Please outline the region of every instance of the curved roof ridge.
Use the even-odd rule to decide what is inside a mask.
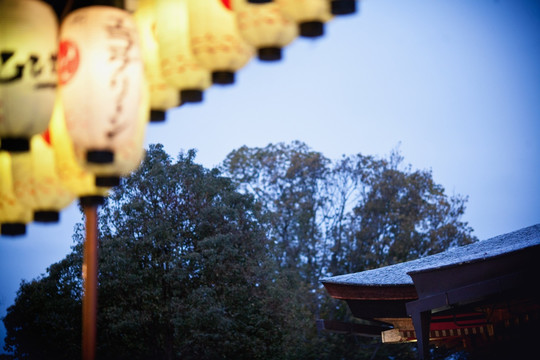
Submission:
[[[536,224],[522,229],[464,246],[453,248],[443,252],[410,261],[361,272],[354,273],[330,277],[321,279],[322,283],[328,283],[373,286],[382,286],[413,285],[412,278],[407,274],[418,272],[454,265],[467,262],[479,261],[534,246],[540,245],[540,224]]]

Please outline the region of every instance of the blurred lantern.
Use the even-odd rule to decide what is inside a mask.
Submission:
[[[26,232],[26,224],[32,221],[32,209],[24,206],[17,198],[14,191],[12,172],[12,166],[11,157],[9,153],[5,151],[0,151],[0,233],[11,236],[20,235],[24,235]]]
[[[235,80],[235,72],[247,64],[253,54],[253,48],[243,40],[238,31],[233,13],[230,7],[230,0],[187,0],[189,7],[189,19],[191,38],[191,44],[194,56],[200,64],[212,72],[212,81],[216,84],[233,84]]]
[[[232,7],[236,15],[237,27],[244,40],[258,49],[258,56],[260,60],[269,61],[280,60],[282,57],[282,48],[294,40],[298,35],[298,27],[296,23],[283,15],[280,11],[277,3],[271,2],[264,4],[252,4],[247,0],[232,0]]]
[[[211,86],[211,77],[210,72],[199,64],[193,54],[191,48],[190,41],[188,7],[187,0],[161,0],[156,3],[156,14],[155,33],[158,43],[162,74],[166,81],[179,90],[182,103],[194,103],[203,101],[203,91]]]
[[[23,206],[33,212],[34,208],[35,183],[32,174],[32,160],[30,152],[15,152],[11,153],[11,172],[13,184],[13,190],[18,202]]]
[[[137,166],[143,149],[135,149],[141,136],[138,132],[142,109],[146,119],[149,113],[144,97],[144,70],[139,44],[139,39],[135,23],[128,12],[117,8],[104,6],[91,6],[76,10],[68,15],[61,25],[58,64],[59,81],[67,129],[73,141],[76,157],[83,167],[96,174],[96,181],[98,186],[112,186],[119,183],[119,176],[126,174]],[[127,163],[136,165],[126,169]],[[137,159],[126,159],[129,154]]]
[[[31,152],[17,152],[11,153],[11,171],[13,182],[13,191],[19,203],[26,208],[32,210],[34,215],[33,220],[41,222],[58,222],[59,218],[59,211],[70,204],[74,197],[62,184],[57,176],[54,161],[54,156],[52,148],[47,145],[44,138],[40,135],[32,136],[31,143]]]
[[[28,151],[31,136],[45,131],[52,112],[56,83],[55,67],[56,63],[58,26],[55,14],[50,6],[40,1],[32,0],[0,0],[0,136],[2,140],[2,149],[10,151]]]
[[[289,17],[298,23],[300,35],[304,37],[318,37],[324,35],[324,23],[332,18],[329,0],[275,0],[283,14]]]
[[[58,175],[54,151],[50,143],[49,133],[47,132],[42,135],[37,135],[32,138],[31,143],[32,176],[34,191],[34,221],[39,222],[57,222],[59,219],[59,211],[68,206],[74,200],[75,196],[61,181]]]
[[[356,6],[356,0],[332,0],[331,3],[331,13],[334,15],[344,15],[351,14],[355,13],[357,9]]]
[[[180,105],[180,96],[176,89],[167,83],[162,74],[160,64],[159,47],[155,36],[156,24],[156,17],[155,0],[141,0],[138,5],[134,13],[134,17],[140,36],[142,53],[146,76],[150,92],[151,121],[161,121],[165,120],[165,112],[170,108],[176,107]]]
[[[78,197],[83,205],[97,205],[103,203],[104,199],[107,195],[108,191],[107,187],[98,187],[95,183],[95,176],[91,173],[81,167],[77,161],[75,156],[73,144],[66,127],[62,105],[61,97],[57,96],[53,115],[50,122],[49,131],[49,140],[54,151],[56,171],[60,180],[66,188]]]

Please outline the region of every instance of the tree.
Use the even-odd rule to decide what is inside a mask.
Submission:
[[[448,197],[441,185],[435,183],[430,171],[418,170],[412,171],[410,166],[402,166],[403,159],[398,151],[393,151],[387,159],[379,159],[359,154],[332,161],[313,151],[305,144],[297,141],[290,144],[271,144],[263,148],[249,148],[245,146],[231,152],[223,163],[223,170],[246,193],[255,195],[272,226],[271,237],[276,243],[279,250],[278,257],[283,264],[290,268],[296,268],[308,282],[315,286],[321,277],[363,270],[413,259],[442,251],[450,247],[467,244],[476,240],[471,234],[472,230],[461,218],[465,210],[466,198],[459,195]]]
[[[238,193],[230,180],[220,176],[217,170],[208,170],[194,163],[195,152],[180,155],[174,164],[160,146],[151,146],[140,169],[125,181],[111,196],[103,211],[101,227],[102,261],[100,276],[101,352],[104,358],[164,358],[272,358],[282,350],[282,332],[278,331],[285,309],[272,297],[277,274],[269,256],[270,245],[258,220],[252,197]]]
[[[355,272],[406,261],[442,251],[453,246],[464,245],[474,241],[471,228],[460,219],[465,210],[466,198],[459,196],[447,197],[442,186],[435,183],[430,171],[412,170],[410,166],[402,166],[403,159],[398,151],[393,151],[389,157],[380,159],[360,154],[343,157],[332,162],[300,141],[289,144],[270,144],[263,148],[251,148],[244,146],[230,153],[224,161],[222,169],[244,192],[255,196],[271,226],[270,237],[275,243],[278,250],[276,255],[282,266],[297,273],[305,284],[304,294],[299,296],[317,318],[353,320],[344,304],[331,299],[321,287],[318,280],[323,277]],[[323,346],[318,339],[312,338],[311,343],[318,358],[370,358],[374,344],[351,337],[338,337],[327,335]],[[394,355],[398,352],[401,359],[413,357],[408,346],[391,348]],[[387,348],[379,350],[381,354],[388,352]]]
[[[14,359],[67,359],[79,358],[81,351],[80,343],[81,325],[81,295],[82,291],[81,266],[82,261],[80,249],[76,248],[73,252],[60,262],[52,265],[47,270],[47,275],[30,282],[22,282],[18,291],[15,303],[7,309],[7,314],[3,320],[7,331],[4,349],[13,353]]]
[[[474,241],[469,227],[460,219],[465,210],[466,198],[446,195],[442,187],[434,182],[430,171],[414,171],[402,165],[403,160],[397,151],[382,159],[359,154],[332,161],[300,142],[256,148],[241,147],[227,156],[220,171],[206,169],[194,162],[195,152],[181,153],[175,161],[158,145],[152,145],[139,169],[114,190],[100,211],[99,224],[100,256],[98,326],[98,358],[103,359],[243,359],[362,359],[415,358],[410,346],[379,347],[378,343],[356,337],[318,332],[315,325],[318,318],[352,320],[344,303],[331,299],[318,283],[321,277],[357,271],[408,260]],[[80,225],[75,234],[76,245],[65,259],[49,268],[46,276],[21,285],[14,305],[10,307],[4,321],[7,329],[6,350],[15,352],[17,358],[77,358],[80,351],[81,273],[83,232]]]
[[[150,147],[140,168],[113,191],[100,213],[100,256],[98,326],[98,359],[193,359],[234,358],[264,359],[283,358],[282,354],[292,353],[298,343],[290,330],[303,325],[302,312],[296,310],[294,296],[283,296],[290,280],[279,275],[270,251],[270,244],[258,216],[259,212],[251,196],[238,193],[230,180],[221,176],[217,170],[208,170],[194,163],[195,151],[180,155],[174,163],[159,144]],[[62,344],[70,343],[75,349],[79,345],[80,331],[74,331],[70,338],[61,330],[57,335],[67,337],[57,344],[51,344],[52,334],[45,330],[64,325],[42,317],[45,309],[51,310],[50,317],[62,312],[64,297],[68,308],[80,308],[80,287],[81,247],[79,243],[65,261],[51,266],[49,275],[21,287],[15,305],[10,308],[5,320],[8,333],[8,350],[15,350],[21,357],[38,358],[33,349],[39,347],[50,358],[60,358]],[[63,282],[62,277],[52,275],[58,267],[66,276],[65,283],[79,286],[59,295],[41,290],[50,286],[56,290]],[[67,318],[80,319],[80,309],[76,315],[66,314]]]

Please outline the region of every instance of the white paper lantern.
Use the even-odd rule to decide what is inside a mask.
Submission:
[[[32,135],[39,134],[46,130],[53,108],[56,83],[56,57],[58,45],[57,39],[58,27],[56,16],[50,6],[43,2],[34,0],[0,0],[0,50],[1,54],[0,73],[0,137],[2,141],[2,148],[9,151],[29,151],[29,140]]]
[[[324,35],[324,23],[332,18],[330,1],[326,0],[274,0],[279,6],[283,14],[289,17],[298,23],[300,35],[304,37],[318,37]]]
[[[181,102],[201,102],[203,99],[203,91],[212,85],[210,71],[199,64],[193,54],[190,42],[190,28],[189,24],[191,20],[188,13],[188,0],[160,0],[156,2],[156,22],[155,33],[159,48],[159,54],[161,65],[162,74],[166,81],[180,91]]]
[[[180,105],[180,95],[177,90],[166,81],[162,74],[160,61],[159,48],[156,37],[156,15],[155,0],[141,0],[138,4],[137,8],[133,15],[140,35],[142,52],[146,76],[148,83],[150,95],[151,121],[156,121],[165,120],[165,112],[169,109]]]
[[[187,0],[189,7],[189,19],[191,39],[191,45],[194,56],[201,65],[212,72],[212,81],[216,84],[232,84],[235,80],[235,72],[247,64],[254,53],[254,48],[243,40],[238,31],[233,12],[224,0]]]
[[[91,204],[101,204],[108,193],[108,188],[96,186],[95,175],[87,170],[83,169],[77,161],[75,156],[73,143],[69,135],[65,122],[63,109],[60,96],[58,96],[55,105],[49,128],[49,140],[54,151],[56,171],[60,180],[65,187],[79,198],[82,203]]]
[[[139,164],[135,161],[117,160],[118,154],[131,155],[140,160],[142,149],[134,149],[142,135],[136,132],[141,129],[140,122],[141,116],[149,117],[148,103],[142,106],[145,102],[144,68],[140,48],[139,36],[132,16],[126,11],[112,7],[100,6],[92,6],[79,9],[69,14],[61,25],[58,61],[59,81],[67,129],[73,141],[76,157],[83,167],[94,173],[103,185],[114,185],[114,179],[131,171]],[[125,167],[128,161],[137,165],[129,170]]]
[[[232,8],[235,14],[238,29],[242,37],[251,45],[257,48],[259,60],[268,61],[280,60],[282,57],[282,48],[292,42],[298,35],[298,27],[296,23],[289,18],[283,15],[277,4],[272,2],[261,4],[253,4],[246,0],[232,0]]]

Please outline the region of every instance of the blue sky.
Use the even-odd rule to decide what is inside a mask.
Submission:
[[[540,222],[540,0],[363,0],[359,14],[334,19],[327,24],[325,37],[318,40],[298,39],[284,51],[284,61],[274,64],[265,64],[254,59],[237,74],[237,83],[231,87],[213,87],[205,92],[205,102],[200,105],[188,105],[169,111],[166,124],[149,125],[146,144],[160,142],[171,155],[192,148],[198,149],[197,161],[208,167],[218,165],[230,151],[243,145],[264,146],[272,142],[300,140],[330,158],[338,158],[343,154],[387,155],[398,146],[407,163],[418,169],[432,169],[434,180],[444,186],[448,195],[461,194],[469,197],[465,218],[481,240]],[[20,238],[0,238],[0,318],[13,302],[20,281],[33,279],[43,273],[49,265],[63,258],[71,250],[73,225],[81,219],[76,205],[64,210],[60,225],[29,225],[27,236]],[[1,347],[5,330],[0,326]]]

